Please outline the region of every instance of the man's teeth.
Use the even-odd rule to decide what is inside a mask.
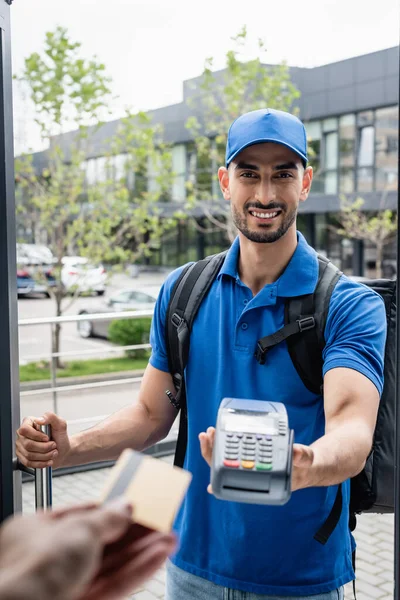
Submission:
[[[274,218],[276,215],[277,217],[278,212],[272,212],[268,213],[262,212],[258,212],[252,211],[252,214],[257,217],[259,218],[263,218],[267,219]]]

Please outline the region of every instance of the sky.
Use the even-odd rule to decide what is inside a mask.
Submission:
[[[285,61],[291,66],[312,67],[399,45],[399,0],[289,0],[274,2],[270,0],[204,0],[197,2],[183,0],[14,0],[11,8],[13,69],[15,73],[21,72],[26,56],[42,49],[45,33],[61,25],[67,28],[72,39],[82,43],[82,57],[89,58],[95,56],[105,64],[113,82],[113,93],[117,96],[112,115],[117,119],[128,105],[135,110],[146,110],[182,101],[182,81],[201,75],[205,58],[213,56],[215,68],[223,68],[225,55],[232,45],[231,39],[243,26],[247,25],[249,44],[243,58],[255,58],[258,38],[265,40],[267,50],[266,61],[273,64]],[[16,151],[29,148],[40,149],[40,141],[27,100],[15,89],[14,99]]]

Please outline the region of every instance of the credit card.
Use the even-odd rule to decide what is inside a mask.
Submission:
[[[112,469],[101,496],[100,503],[107,503],[121,496],[125,497],[133,506],[133,518],[135,522],[152,529],[165,533],[170,532],[175,518],[192,478],[192,474],[183,469],[171,465],[159,459],[128,449],[123,451]]]

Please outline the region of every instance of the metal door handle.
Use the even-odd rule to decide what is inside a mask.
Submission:
[[[47,510],[51,509],[52,505],[52,467],[47,467],[43,469],[33,469],[25,466],[17,460],[16,462],[16,468],[33,476],[35,481],[35,505],[36,509]],[[40,426],[40,430],[44,433],[51,439],[51,429],[50,425]]]

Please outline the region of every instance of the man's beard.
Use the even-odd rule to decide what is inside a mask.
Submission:
[[[281,205],[274,204],[267,207],[267,208],[259,205],[251,204],[250,206],[246,206],[243,213],[239,213],[239,211],[232,206],[232,213],[233,221],[238,230],[249,240],[258,243],[272,243],[277,241],[284,236],[296,220],[297,212],[297,207],[288,213]],[[283,217],[280,227],[277,230],[269,231],[270,224],[266,225],[262,228],[255,230],[249,229],[247,221],[249,208],[262,212],[270,212],[274,209],[280,209]]]

